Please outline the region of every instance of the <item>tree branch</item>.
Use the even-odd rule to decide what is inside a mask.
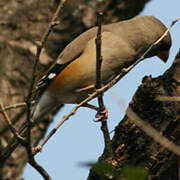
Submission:
[[[107,121],[107,110],[104,105],[103,98],[103,91],[101,94],[100,92],[97,98],[98,98],[99,109],[98,113],[100,116],[100,120],[97,121],[101,121],[101,129],[104,137],[105,149],[105,156],[111,157],[112,159],[113,153],[113,152],[110,138]],[[103,13],[101,12],[99,12],[97,16],[97,25],[98,27],[97,32],[97,36],[95,40],[96,46],[96,89],[100,89],[102,87],[101,78],[101,67],[103,59],[101,51],[102,47],[102,39],[101,41],[102,35],[101,31],[102,23],[102,19]]]
[[[31,118],[31,101],[33,94],[33,90],[36,77],[36,71],[42,49],[44,46],[46,42],[48,37],[52,30],[54,26],[55,26],[60,23],[56,21],[60,12],[63,7],[66,0],[61,0],[63,1],[60,1],[56,11],[46,31],[42,37],[40,43],[38,43],[37,47],[37,51],[35,61],[33,67],[32,73],[32,77],[31,84],[29,89],[29,93],[26,100],[27,108],[27,145],[25,146],[29,157],[29,162],[42,176],[45,180],[49,180],[51,179],[47,172],[35,161],[32,147],[31,138],[31,131],[32,127]]]
[[[21,103],[19,103],[7,106],[6,107],[5,105],[3,110],[2,109],[1,107],[0,111],[1,112],[4,110],[5,111],[18,108],[25,107],[28,105],[24,102]],[[30,102],[33,104],[31,105],[35,104],[35,101]]]
[[[15,127],[13,125],[10,119],[5,110],[2,102],[0,98],[0,103],[1,111],[8,126],[11,131],[16,139],[19,141],[24,143],[24,138],[20,136],[20,135],[17,131]]]
[[[39,172],[40,175],[41,173],[41,175],[44,179],[45,180],[51,180],[50,176],[49,175],[43,167],[37,163],[33,156],[31,156],[29,160],[29,164]]]

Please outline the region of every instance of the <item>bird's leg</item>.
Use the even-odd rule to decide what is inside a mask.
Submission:
[[[106,107],[105,106],[104,110],[99,110],[101,109],[98,110],[96,115],[94,116],[98,119],[94,121],[96,122],[100,122],[105,121],[108,119],[108,111]]]
[[[93,110],[98,111],[99,109],[99,107],[86,103],[81,106],[86,107]]]
[[[87,103],[81,106],[86,107],[94,110],[97,111],[97,114],[94,116],[99,119],[94,121],[96,122],[100,122],[105,121],[108,119],[108,111],[106,107],[103,111],[98,108],[100,107],[98,107]]]

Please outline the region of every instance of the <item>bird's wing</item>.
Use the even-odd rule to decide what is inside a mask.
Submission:
[[[64,48],[64,50],[62,51],[57,59],[56,63],[52,65],[48,71],[46,73],[39,81],[36,87],[36,90],[40,91],[45,89],[51,81],[51,80],[55,78],[57,74],[58,74],[67,66],[72,62],[78,58],[83,52],[85,48],[88,41],[93,38],[96,34],[97,29],[98,28],[94,27],[80,35]],[[42,95],[42,92],[41,93]]]
[[[84,50],[86,46],[88,41],[95,37],[97,29],[95,26],[94,28],[92,28],[83,33],[72,41],[72,42],[68,44],[60,54],[57,60],[57,63],[60,64],[64,64],[68,62],[73,60],[74,58],[74,60],[83,53]]]

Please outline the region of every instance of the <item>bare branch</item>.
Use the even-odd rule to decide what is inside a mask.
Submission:
[[[46,31],[42,37],[40,43],[38,43],[37,47],[37,51],[35,61],[33,67],[32,73],[32,77],[31,84],[29,89],[29,93],[26,100],[27,108],[27,143],[25,147],[29,157],[29,162],[42,176],[45,180],[49,180],[51,179],[47,172],[36,162],[33,156],[36,155],[32,152],[31,135],[31,130],[32,126],[31,119],[31,101],[33,93],[33,89],[36,77],[36,72],[37,66],[42,49],[44,46],[46,42],[48,37],[52,30],[55,25],[59,24],[60,23],[56,21],[64,4],[66,1],[67,0],[63,0],[61,1],[60,1],[57,9]]]
[[[98,114],[99,116],[100,114],[100,119],[97,121],[101,121],[101,129],[104,137],[105,147],[105,155],[109,157],[111,157],[113,156],[113,152],[110,138],[107,121],[107,111],[104,104],[103,99],[103,92],[99,94],[97,98],[98,98],[99,109]],[[102,19],[103,13],[101,12],[99,12],[97,16],[97,23],[98,25],[97,36],[95,40],[96,46],[96,89],[100,89],[102,87],[101,78],[101,67],[103,59],[101,52],[102,46],[102,39],[101,41],[102,36],[101,32],[102,26]]]
[[[4,109],[3,103],[2,102],[0,98],[0,105],[2,112],[3,115],[6,122],[7,123],[9,128],[13,134],[15,138],[21,142],[24,142],[24,138],[20,136],[20,135],[15,128],[12,123],[9,117]]]
[[[68,114],[64,115],[63,119],[59,122],[55,128],[53,128],[47,136],[48,137],[46,137],[42,140],[41,144],[36,147],[34,151],[35,155],[36,153],[41,151],[43,147],[48,141],[55,133],[63,124],[63,123],[69,119],[72,115],[74,115],[77,110],[81,107],[82,107],[82,105],[89,101],[89,100],[93,98],[91,95],[89,97],[74,107]]]
[[[154,44],[155,45],[157,45],[168,33],[173,26],[174,25],[180,20],[180,17],[177,18],[173,21],[172,22],[168,29],[166,31],[161,38],[157,40]]]
[[[39,172],[44,179],[45,180],[51,180],[51,178],[50,177],[46,171],[41,165],[37,163],[33,156],[31,156],[29,160],[29,164]]]
[[[96,46],[96,87],[97,89],[101,88],[102,84],[101,83],[101,71],[102,59],[103,61],[101,52],[102,46],[102,39],[101,41],[102,35],[101,31],[102,27],[101,28],[102,24],[102,16],[103,16],[102,12],[99,12],[97,15],[97,25],[98,27],[97,32],[97,36],[95,40]],[[99,104],[102,105],[103,107],[103,104]]]
[[[24,102],[20,103],[14,104],[13,105],[5,106],[3,110],[1,108],[0,111],[1,112],[4,110],[5,111],[18,108],[25,107],[28,105]],[[31,105],[35,104],[35,101],[30,102],[33,104]]]
[[[60,1],[56,11],[46,31],[43,35],[40,42],[38,43],[36,56],[35,61],[33,66],[32,77],[31,84],[29,90],[29,94],[26,100],[27,106],[27,118],[28,126],[27,135],[27,139],[29,143],[28,143],[30,146],[31,128],[31,124],[30,120],[31,112],[31,101],[33,90],[34,85],[36,76],[36,71],[37,65],[39,61],[39,59],[42,49],[44,46],[46,42],[48,37],[52,30],[55,25],[60,24],[56,21],[62,9],[63,8],[66,1],[67,0],[63,0],[61,1]]]
[[[172,152],[178,155],[179,157],[180,155],[180,147],[172,142],[172,141],[169,140],[163,136],[148,123],[144,121],[133,112],[132,108],[128,107],[127,111],[126,112],[127,115],[129,119],[133,122],[142,130],[148,135],[151,137],[158,143]]]

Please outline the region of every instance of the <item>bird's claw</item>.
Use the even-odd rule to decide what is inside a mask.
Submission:
[[[95,118],[98,119],[93,121],[95,122],[99,122],[106,121],[108,118],[108,111],[105,107],[104,110],[98,110],[97,115],[96,113]]]

